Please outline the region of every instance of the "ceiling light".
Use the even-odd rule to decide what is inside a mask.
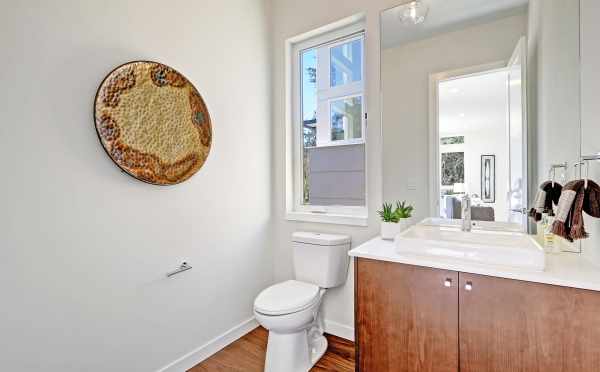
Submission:
[[[400,21],[404,24],[410,25],[414,25],[419,24],[424,22],[428,12],[428,6],[424,4],[421,0],[415,0],[401,7],[400,11],[399,16]]]
[[[466,116],[465,113],[460,113],[459,116],[464,118]]]

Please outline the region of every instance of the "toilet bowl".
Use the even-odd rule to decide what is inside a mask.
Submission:
[[[342,285],[346,280],[349,261],[347,253],[350,247],[350,238],[346,236],[328,234],[299,232],[293,234],[293,241],[295,280],[289,280],[271,286],[262,291],[255,299],[254,308],[255,319],[269,332],[264,372],[308,372],[327,350],[327,341],[323,334],[323,322],[320,308],[326,289]]]
[[[265,366],[265,371],[272,372],[280,371],[299,372],[306,372],[316,363],[325,352],[327,347],[327,342],[323,334],[323,327],[319,317],[319,309],[325,290],[311,284],[292,280],[268,287],[255,300],[254,313],[256,319],[269,333]]]

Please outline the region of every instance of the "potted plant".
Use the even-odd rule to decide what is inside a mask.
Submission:
[[[401,204],[398,200],[395,210],[391,203],[383,203],[382,208],[378,213],[381,218],[381,238],[388,240],[392,240],[398,234],[410,226],[412,213],[414,209],[412,205],[407,205],[404,200]]]
[[[391,203],[383,203],[382,208],[378,213],[382,220],[381,225],[381,237],[388,240],[392,239],[400,232],[398,223],[399,219],[395,212]]]
[[[398,223],[399,225],[400,232],[406,230],[412,223],[412,213],[415,208],[411,205],[406,205],[406,201],[400,202],[396,201],[396,208],[395,213],[399,219]]]

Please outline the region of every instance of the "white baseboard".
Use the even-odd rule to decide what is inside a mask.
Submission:
[[[184,372],[201,362],[225,347],[243,336],[254,329],[259,325],[253,317],[241,323],[203,345],[162,368],[156,372]]]
[[[353,327],[336,322],[329,320],[325,319],[324,322],[325,328],[325,332],[354,342],[355,336],[355,331]]]

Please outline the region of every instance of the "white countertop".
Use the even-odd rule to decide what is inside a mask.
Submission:
[[[512,279],[549,284],[598,291],[600,291],[600,267],[594,265],[577,253],[546,254],[546,269],[540,272],[520,271],[515,269],[489,265],[480,265],[471,263],[426,257],[404,255],[397,253],[394,242],[376,237],[353,249],[349,252],[349,256],[434,268]]]

